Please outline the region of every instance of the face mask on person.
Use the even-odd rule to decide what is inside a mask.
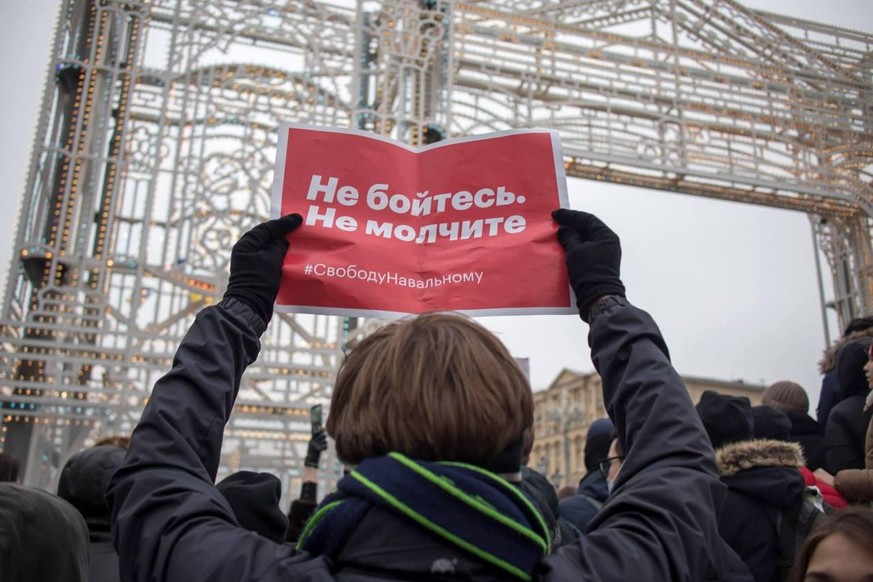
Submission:
[[[608,495],[612,495],[614,488],[615,484],[615,480],[611,479],[607,479],[607,485]]]

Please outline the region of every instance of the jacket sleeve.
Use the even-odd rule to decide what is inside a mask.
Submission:
[[[603,509],[591,522],[587,536],[547,558],[546,580],[623,581],[672,581],[699,582],[707,577],[716,547],[720,547],[716,515],[724,495],[724,488],[717,475],[713,451],[682,380],[670,364],[667,348],[655,323],[645,312],[624,303],[609,308],[593,320],[589,338],[594,364],[602,378],[605,403],[627,455],[616,482],[615,490]]]
[[[229,417],[245,368],[256,358],[264,323],[246,306],[237,300],[229,299],[201,311],[179,347],[171,370],[156,383],[141,419],[133,433],[130,448],[121,467],[112,478],[107,494],[112,516],[114,541],[119,557],[121,579],[136,581],[214,581],[330,579],[324,561],[304,554],[295,555],[289,546],[280,545],[240,528],[227,502],[213,485],[219,462],[224,427]]]
[[[865,446],[865,469],[853,469],[840,471],[835,475],[834,486],[846,499],[856,501],[873,501],[873,419],[872,417],[866,433]]]
[[[859,448],[860,442],[857,442],[851,430],[850,421],[842,407],[838,406],[832,412],[828,420],[825,437],[826,449],[826,467],[829,473],[836,475],[840,471],[849,468],[856,468],[863,465],[863,460],[860,456]]]

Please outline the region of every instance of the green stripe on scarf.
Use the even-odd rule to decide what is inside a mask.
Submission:
[[[527,582],[533,579],[527,573],[513,565],[489,553],[459,537],[429,520],[365,477],[354,470],[350,476],[382,498],[397,510],[422,526],[443,538],[448,540],[485,561]]]

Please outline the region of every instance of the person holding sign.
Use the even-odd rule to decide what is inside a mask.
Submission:
[[[178,350],[171,370],[157,383],[132,438],[130,450],[108,491],[123,579],[139,581],[342,580],[464,580],[701,581],[711,576],[718,537],[715,510],[723,495],[710,444],[654,321],[628,302],[619,274],[621,251],[618,237],[594,215],[563,209],[553,213],[581,318],[589,324],[592,358],[603,379],[604,400],[626,456],[609,502],[591,523],[589,535],[554,552],[542,518],[518,488],[523,432],[533,424],[532,396],[526,378],[499,339],[472,320],[450,313],[431,313],[387,325],[362,341],[348,356],[338,372],[326,427],[349,471],[311,519],[296,549],[274,543],[242,529],[213,483],[218,468],[222,438],[245,367],[257,357],[260,337],[270,321],[289,235],[302,224],[296,213],[259,225],[243,236],[232,250],[230,281],[223,301],[200,312]]]

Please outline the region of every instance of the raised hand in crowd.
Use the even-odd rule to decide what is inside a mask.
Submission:
[[[266,324],[271,320],[274,306],[282,275],[282,266],[289,244],[285,237],[302,224],[302,216],[298,214],[292,214],[260,224],[245,234],[234,246],[231,253],[231,265],[230,276],[224,298],[236,298],[253,310]]]
[[[317,468],[319,465],[320,456],[328,448],[327,435],[324,429],[320,428],[312,436],[309,441],[307,448],[307,453],[304,462],[304,466],[307,467]]]

